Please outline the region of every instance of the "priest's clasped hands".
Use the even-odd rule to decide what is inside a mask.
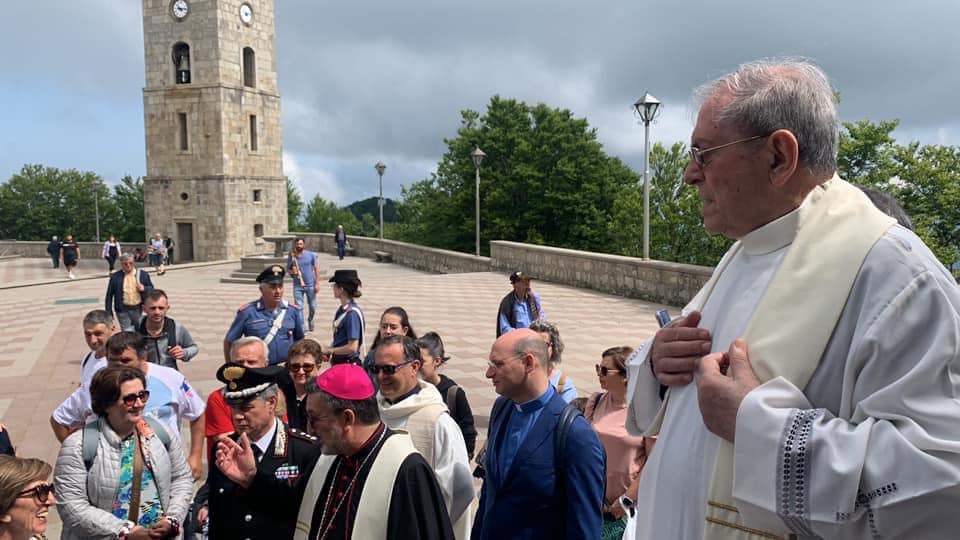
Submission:
[[[728,351],[711,353],[712,338],[709,331],[697,327],[702,315],[695,311],[683,317],[679,317],[657,332],[652,345],[651,360],[655,376],[660,383],[671,386],[681,386],[692,382],[697,371],[700,375],[697,384],[699,406],[706,427],[715,434],[730,442],[734,442],[737,413],[744,397],[752,390],[761,384],[750,364],[746,340],[739,338],[733,341]]]

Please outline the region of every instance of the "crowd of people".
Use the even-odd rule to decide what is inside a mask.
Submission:
[[[165,265],[174,265],[175,255],[175,241],[168,235],[164,237],[158,232],[148,240],[146,251],[139,247],[129,254],[130,258],[135,262],[145,262],[148,256],[150,265],[154,267],[158,275],[163,275],[165,271]],[[71,234],[67,234],[62,241],[58,236],[53,236],[47,246],[46,251],[52,262],[53,269],[59,269],[61,261],[69,279],[76,279],[75,271],[81,258],[80,248]],[[113,273],[117,260],[121,259],[124,253],[120,243],[115,235],[110,235],[103,245],[101,251],[101,257],[106,261],[108,272]]]
[[[206,538],[383,539],[939,538],[950,537],[960,520],[953,508],[960,502],[960,403],[960,292],[954,279],[914,234],[893,200],[873,198],[836,176],[836,98],[823,71],[807,61],[775,60],[751,63],[703,87],[684,181],[700,192],[705,230],[738,240],[682,313],[637,347],[616,345],[597,352],[595,370],[601,392],[580,396],[571,377],[560,369],[565,344],[525,271],[509,275],[513,289],[501,300],[485,373],[499,396],[490,408],[486,437],[479,436],[467,392],[440,371],[451,359],[438,332],[416,333],[409,311],[394,305],[382,311],[373,340],[368,339],[357,270],[337,269],[328,281],[338,306],[329,337],[312,333],[320,264],[298,238],[286,265],[271,265],[257,277],[260,297],[240,308],[223,341],[224,363],[215,373],[222,386],[203,399],[176,368],[198,352],[187,330],[167,316],[168,296],[124,265],[111,277],[105,309],[89,312],[82,325],[90,353],[83,359],[81,385],[54,413],[50,421],[62,447],[55,467],[30,458],[0,457],[0,539],[42,535],[50,505],[57,504],[67,538]],[[297,303],[284,299],[284,278],[292,274]],[[181,445],[180,421],[190,423],[190,450]],[[206,481],[195,494],[191,483],[202,476],[206,453]]]

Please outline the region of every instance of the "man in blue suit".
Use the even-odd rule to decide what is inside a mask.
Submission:
[[[603,501],[605,488],[605,454],[597,436],[583,417],[577,414],[566,431],[563,444],[557,445],[563,413],[568,405],[549,384],[547,346],[537,333],[528,329],[517,329],[498,338],[490,352],[486,377],[492,380],[499,397],[493,406],[488,433],[489,437],[484,461],[485,477],[472,534],[473,540],[532,539],[595,539],[601,537]]]

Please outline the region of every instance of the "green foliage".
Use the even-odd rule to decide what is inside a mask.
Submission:
[[[286,178],[287,200],[288,226],[288,231],[294,231],[301,230],[303,223],[301,222],[304,206],[304,202],[300,192],[295,183],[288,177]]]
[[[142,179],[125,175],[118,185],[114,186],[112,199],[101,196],[100,203],[102,220],[101,231],[101,238],[106,239],[113,233],[122,242],[143,242],[146,237],[144,205],[144,189]]]
[[[369,214],[375,217],[379,221],[378,197],[369,197],[369,198],[353,202],[345,207],[352,212],[357,219],[362,221],[364,214]],[[398,220],[396,201],[389,198],[385,197],[383,214],[384,218],[384,223],[396,223]]]
[[[360,233],[360,223],[347,208],[338,208],[333,202],[324,200],[320,195],[315,195],[306,208],[304,225],[306,231],[315,232],[324,232],[333,233],[339,225],[343,225],[345,231],[348,235]]]
[[[106,188],[102,187],[102,178],[91,172],[82,172],[74,169],[64,170],[38,165],[26,165],[0,187],[0,237],[21,240],[49,239],[53,235],[63,236],[72,233],[77,240],[94,240],[96,227],[95,196],[94,187],[100,185],[99,194],[105,195]]]
[[[732,242],[722,236],[709,234],[703,229],[697,190],[683,183],[683,175],[688,159],[686,146],[678,141],[668,150],[658,142],[652,147],[650,157],[650,207],[651,211],[649,255],[651,259],[710,266],[715,265]],[[643,185],[642,180],[636,184],[626,187],[618,195],[614,205],[613,219],[608,226],[612,242],[612,251],[626,256],[641,257],[643,241]]]
[[[403,189],[403,201],[397,209],[403,226],[396,228],[402,240],[468,252],[473,251],[475,239],[475,167],[470,154],[478,145],[487,155],[480,169],[481,239],[501,239],[590,250],[602,250],[611,243],[607,223],[611,220],[614,200],[621,188],[637,182],[637,175],[618,159],[606,155],[586,120],[574,118],[571,112],[493,96],[483,117],[475,111],[463,111],[457,136],[445,141],[448,148],[432,176]]]

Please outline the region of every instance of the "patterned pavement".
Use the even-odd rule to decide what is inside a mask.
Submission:
[[[7,426],[20,456],[39,457],[53,464],[59,448],[48,423],[52,410],[78,385],[80,360],[88,352],[82,336],[81,319],[88,310],[102,307],[106,283],[106,266],[101,260],[80,266],[77,280],[67,280],[63,270],[53,270],[48,259],[8,259],[0,261],[0,327],[5,329],[0,335],[0,421]],[[319,253],[321,267],[328,277],[336,268],[356,268],[364,284],[359,302],[373,332],[382,309],[399,304],[409,312],[412,326],[420,334],[433,330],[441,335],[451,359],[443,371],[465,389],[474,412],[481,417],[487,416],[496,393],[484,376],[486,357],[495,338],[495,318],[500,299],[511,289],[506,275],[492,272],[436,275],[356,257],[338,261],[335,257]],[[573,379],[582,397],[599,389],[593,367],[601,351],[614,345],[636,345],[655,331],[654,312],[663,306],[561,285],[534,281],[533,288],[541,295],[547,318],[557,324],[566,346],[561,369]],[[176,265],[163,276],[152,275],[155,284],[170,295],[171,316],[190,330],[201,351],[182,371],[204,395],[219,384],[213,376],[222,361],[222,339],[238,307],[258,297],[255,286],[219,283],[219,279],[239,267],[238,261],[216,264]],[[322,286],[318,295],[315,336],[327,342],[331,337],[330,323],[337,304],[328,287]],[[55,537],[60,525],[53,516],[49,537]],[[287,297],[292,300],[292,286],[287,286]]]

